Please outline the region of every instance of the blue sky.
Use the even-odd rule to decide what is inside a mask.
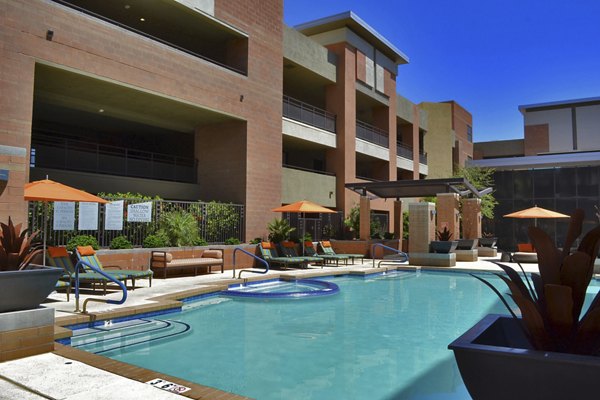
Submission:
[[[409,57],[410,63],[399,67],[397,82],[398,92],[414,102],[455,100],[474,115],[474,141],[523,138],[523,121],[518,105],[600,96],[600,0],[423,0],[419,1],[397,0],[284,0],[284,21],[290,26],[351,10]]]

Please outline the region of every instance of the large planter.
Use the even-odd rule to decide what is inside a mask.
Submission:
[[[587,399],[598,398],[599,392],[597,379],[600,374],[600,357],[548,352],[532,350],[517,321],[508,316],[492,314],[487,316],[448,346],[453,351],[464,382],[473,400],[516,399]]]
[[[27,270],[15,271],[0,271],[0,312],[15,311],[31,309],[37,308],[55,288],[56,282],[63,273],[63,269],[36,265],[30,265]]]
[[[433,241],[429,244],[431,245],[431,250],[435,253],[444,253],[444,254],[453,252],[457,248],[458,242],[459,241]]]
[[[477,247],[478,241],[478,239],[458,239],[458,244],[456,248],[458,250],[472,250]]]
[[[493,247],[496,245],[497,239],[496,237],[481,237],[483,238],[479,238],[479,245],[483,247]]]

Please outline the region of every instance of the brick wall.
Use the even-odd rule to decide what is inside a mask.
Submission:
[[[524,155],[527,156],[537,155],[540,153],[549,152],[549,124],[541,124],[539,125],[526,125],[524,129]]]

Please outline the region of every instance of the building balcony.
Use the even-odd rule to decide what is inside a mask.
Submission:
[[[398,142],[397,145],[397,156],[402,157],[406,159],[412,160],[413,158],[413,152],[412,148],[402,143]]]
[[[315,127],[334,133],[336,132],[336,115],[309,104],[284,95],[283,98],[283,116],[309,125]]]
[[[303,199],[309,200],[326,207],[336,207],[336,175],[327,172],[311,170],[288,165],[283,165],[282,172],[282,203],[291,203]]]
[[[197,183],[197,160],[173,155],[150,152],[76,140],[60,138],[40,134],[32,136],[31,153],[31,167],[48,168],[93,173],[189,183]]]
[[[364,140],[371,143],[381,146],[385,148],[389,148],[389,137],[388,132],[364,122],[357,120],[356,123],[356,137]]]

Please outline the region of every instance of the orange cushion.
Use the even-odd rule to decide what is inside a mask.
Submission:
[[[171,253],[156,253],[152,255],[152,259],[156,261],[162,261],[171,262],[173,258]]]
[[[281,242],[281,245],[286,248],[293,248],[295,247],[295,243],[290,241],[285,241]]]
[[[305,247],[314,247],[313,242],[311,241],[305,241],[304,243]]]
[[[83,256],[91,256],[95,254],[95,252],[92,246],[77,246],[77,250],[80,255]]]
[[[518,246],[518,251],[521,252],[534,252],[534,249],[532,244],[528,243],[519,243]]]
[[[69,255],[66,248],[64,247],[48,247],[47,250],[50,257],[52,258],[69,257]]]
[[[322,241],[321,244],[324,247],[331,247],[331,245],[330,241]]]
[[[261,242],[261,247],[264,249],[273,249],[274,247],[274,245],[272,243],[268,242]]]

